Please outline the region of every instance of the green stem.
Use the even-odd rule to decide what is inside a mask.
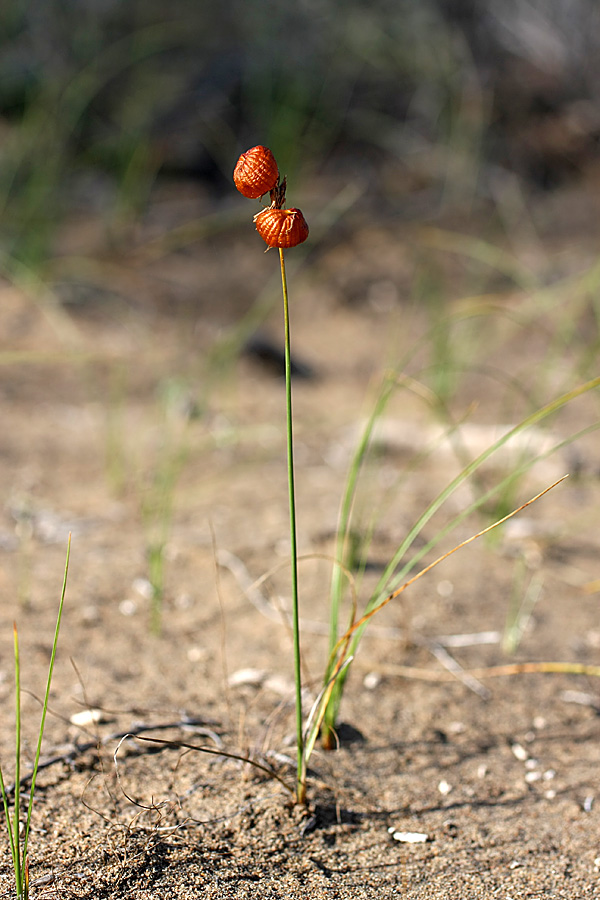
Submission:
[[[54,634],[48,671],[40,725],[38,731],[38,737],[31,779],[31,783],[23,846],[23,865],[27,867],[27,854],[32,812],[33,808],[36,784],[46,720],[50,697],[51,686],[65,599],[70,558],[71,540],[71,534],[69,531],[63,581]],[[28,881],[26,877],[24,897],[28,900]],[[16,782],[15,796],[18,792],[18,782]]]
[[[293,436],[290,346],[289,309],[287,283],[283,250],[279,248],[281,271],[284,314],[285,346],[286,417],[287,421],[287,451],[290,527],[292,594],[292,606],[296,716],[297,752],[297,772],[296,799],[299,804],[304,804],[306,796],[306,776],[304,750],[302,704],[302,686],[298,589],[296,521],[293,452]]]
[[[13,819],[13,864],[15,879],[16,892],[18,900],[22,900],[23,896],[22,859],[20,845],[20,777],[21,755],[21,700],[19,644],[16,624],[13,623],[15,677],[15,781]]]

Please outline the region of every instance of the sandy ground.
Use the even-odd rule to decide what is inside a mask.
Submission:
[[[264,254],[248,223],[171,252],[149,244],[153,220],[134,250],[98,262],[71,286],[66,308],[5,282],[0,291],[0,646],[1,756],[7,782],[13,775],[11,622],[18,620],[22,649],[26,762],[32,755],[69,530],[72,534],[71,568],[43,756],[50,764],[39,775],[30,846],[33,897],[122,898],[449,898],[453,900],[600,897],[600,696],[595,678],[571,674],[515,674],[470,681],[446,666],[470,670],[534,660],[599,664],[597,439],[593,432],[546,457],[505,489],[505,502],[516,506],[568,471],[570,478],[495,536],[461,550],[384,611],[360,647],[344,697],[338,752],[314,752],[306,809],[295,808],[284,786],[238,760],[119,737],[131,732],[207,746],[258,759],[293,785],[292,645],[281,615],[289,601],[284,395],[278,364],[261,351],[229,357],[225,350],[260,298],[269,308],[259,334],[281,348],[276,254]],[[595,259],[591,201],[568,198],[572,227],[566,230],[555,198],[539,208],[540,240],[520,243],[515,257],[533,280],[520,285],[504,271],[442,245],[468,229],[438,221],[417,228],[394,220],[368,226],[358,208],[345,230],[320,240],[306,257],[289,254],[294,353],[310,376],[294,382],[301,593],[307,701],[318,689],[325,661],[330,561],[340,499],[352,448],[385,369],[397,365],[405,381],[391,402],[357,500],[357,519],[372,533],[367,570],[358,588],[362,601],[412,524],[466,460],[494,439],[495,430],[597,374],[597,282],[581,286]],[[526,453],[539,454],[598,421],[597,392],[575,401],[538,427],[528,448],[514,448],[455,493],[416,540],[419,549],[480,493],[515,469]],[[151,631],[148,549],[167,521],[161,634]],[[537,598],[513,655],[501,648],[511,601]],[[94,253],[97,225],[79,221],[62,237],[63,254]],[[492,521],[494,505],[472,514],[425,561]],[[0,857],[0,896],[12,897],[8,849]],[[101,712],[96,724],[73,725],[72,717],[92,708]],[[243,587],[274,567],[279,569],[251,596]],[[432,390],[446,390],[446,414],[432,402]],[[163,200],[162,215],[177,208],[177,191]],[[420,843],[397,839],[404,833],[423,835]],[[462,428],[447,438],[449,417]]]

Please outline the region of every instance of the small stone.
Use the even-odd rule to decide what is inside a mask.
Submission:
[[[137,611],[137,604],[134,600],[130,599],[124,599],[119,605],[119,612],[124,616],[130,617],[134,615]]]
[[[538,771],[528,771],[525,775],[525,782],[529,784],[536,782],[542,778],[542,774]]]
[[[516,759],[522,762],[524,762],[530,757],[527,751],[520,743],[515,743],[511,745],[511,749]]]
[[[294,684],[292,680],[280,674],[269,675],[264,682],[264,687],[281,697],[288,697],[293,695],[294,689]]]
[[[263,670],[255,668],[246,668],[235,671],[229,678],[228,682],[230,686],[247,686],[260,687],[266,676],[266,672]]]
[[[150,600],[154,595],[154,589],[150,581],[146,578],[138,577],[132,583],[132,589],[142,597],[145,599]]]
[[[448,731],[451,734],[458,735],[463,733],[466,731],[466,727],[464,723],[460,721],[454,721],[449,724]]]
[[[368,672],[365,676],[363,680],[363,685],[366,690],[373,691],[378,687],[381,682],[381,677],[378,673],[372,672]]]
[[[99,622],[100,618],[99,608],[94,604],[88,604],[81,609],[81,620],[86,625],[93,625]]]
[[[445,598],[451,597],[454,591],[454,587],[452,582],[446,579],[445,579],[438,582],[437,587],[437,592],[440,597]]]
[[[413,832],[406,832],[396,831],[393,826],[388,828],[388,832],[391,836],[393,840],[405,843],[421,843],[429,841],[429,835],[425,833]]]
[[[72,725],[83,728],[106,721],[103,712],[99,709],[91,708],[72,715],[69,720]]]
[[[194,601],[192,595],[186,592],[182,592],[176,596],[174,604],[176,608],[184,610],[190,609],[193,605]]]

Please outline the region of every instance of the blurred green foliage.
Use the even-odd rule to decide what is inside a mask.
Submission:
[[[0,208],[2,215],[2,255],[33,267],[48,253],[56,223],[73,205],[102,210],[114,203],[135,213],[143,204],[158,172],[206,178],[217,189],[229,184],[230,168],[238,152],[253,143],[264,142],[275,148],[282,169],[295,178],[316,167],[336,148],[345,147],[358,158],[385,153],[400,157],[419,149],[423,142],[442,142],[454,132],[466,83],[471,82],[467,46],[455,37],[433,2],[375,0],[367,6],[357,0],[300,0],[295,5],[266,0],[228,0],[219,4],[122,0],[6,0],[0,13]]]
[[[523,118],[536,109],[556,121],[561,101],[583,97],[587,89],[580,79],[574,91],[559,80],[570,72],[587,73],[593,91],[599,48],[582,26],[594,14],[596,0],[573,0],[567,28],[560,0],[510,0],[506,6],[483,0],[463,5],[457,0],[297,0],[293,4],[267,0],[223,0],[219,3],[165,0],[5,0],[0,9],[0,254],[34,268],[50,249],[56,223],[73,206],[133,217],[143,208],[158,173],[203,178],[217,192],[229,190],[232,162],[240,151],[258,142],[272,146],[283,171],[296,180],[327,162],[361,167],[370,178],[384,158],[440,182],[448,199],[463,198],[477,189],[480,166],[507,125],[508,108],[518,110],[516,141],[523,132]],[[578,106],[580,133],[591,127],[593,108]],[[511,158],[531,152],[537,137],[529,135]],[[572,166],[576,149],[568,145],[564,153]]]

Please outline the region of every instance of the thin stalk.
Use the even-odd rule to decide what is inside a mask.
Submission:
[[[346,550],[349,536],[351,516],[357,489],[358,480],[369,449],[374,428],[384,409],[397,383],[397,379],[393,373],[387,375],[352,459],[339,515],[336,544],[336,561],[340,563],[334,565],[332,574],[330,612],[329,652],[332,652],[339,638],[338,628],[340,607],[342,598],[342,586],[345,575],[342,567],[346,560]],[[328,683],[331,673],[327,670],[324,682]]]
[[[529,500],[503,517],[455,546],[440,556],[382,599],[375,606],[369,606],[361,618],[353,624],[339,641],[335,649],[336,653],[342,648],[342,658],[347,653],[348,639],[352,634],[363,630],[368,621],[387,604],[402,594],[405,590],[455,553],[498,527],[531,505],[570,476],[566,474]]]
[[[348,565],[347,550],[352,515],[359,477],[369,450],[374,429],[388,402],[398,381],[397,375],[393,372],[387,374],[351,462],[339,515],[336,544],[336,561],[333,567],[330,594],[329,655],[330,660],[325,673],[324,684],[333,700],[326,703],[322,726],[322,735],[323,745],[328,749],[334,749],[336,738],[334,730],[343,688],[342,680],[336,683],[336,677],[332,678],[335,667],[335,655],[334,651],[339,639],[339,617],[343,594],[343,585],[346,574],[343,566]]]
[[[455,517],[449,525],[439,530],[434,537],[410,558],[397,573],[397,567],[420,533],[432,517],[455,491],[461,485],[478,470],[481,465],[514,436],[544,420],[581,395],[600,387],[600,375],[565,393],[529,415],[501,437],[464,468],[438,495],[429,505],[409,532],[383,573],[366,607],[364,616],[353,624],[346,634],[353,636],[347,652],[354,655],[366,626],[372,615],[389,602],[389,597],[398,595],[396,589],[401,584],[400,592],[413,581],[404,581],[409,572],[424,555],[453,527],[464,519],[465,515],[479,507],[498,490],[503,488],[514,476],[526,471],[535,460],[528,461],[525,465],[475,500],[468,508]],[[328,727],[334,727],[338,709],[340,704],[345,682],[349,669],[345,670],[335,682],[330,701],[331,705],[324,718]],[[343,641],[338,639],[336,651],[330,656],[327,672],[331,674],[338,658],[337,652]]]
[[[19,840],[20,810],[20,776],[21,754],[21,697],[20,674],[20,661],[18,635],[16,623],[13,623],[14,649],[15,681],[15,782],[13,819],[13,826],[14,834],[12,842],[13,862],[16,892],[18,900],[23,897],[23,871]]]
[[[297,746],[297,770],[296,799],[299,804],[304,804],[306,797],[306,773],[304,749],[302,706],[302,687],[298,588],[296,520],[293,453],[293,432],[292,409],[290,341],[289,310],[287,282],[283,249],[279,248],[283,298],[285,343],[286,420],[287,424],[287,455],[290,523],[291,573],[292,585],[292,619],[294,654],[294,666]]]
[[[23,846],[23,861],[26,865],[28,844],[37,776],[45,727],[45,722],[49,704],[51,686],[58,644],[67,584],[71,544],[71,532],[68,536],[66,557],[62,587],[55,628],[44,698],[32,773],[30,792]],[[15,798],[18,794],[18,787],[19,781],[15,779]]]
[[[71,535],[69,534],[63,583],[50,660],[36,750],[31,777],[31,783],[22,846],[20,840],[21,788],[21,760],[22,738],[20,656],[17,626],[13,625],[15,684],[15,773],[13,815],[11,821],[7,790],[0,765],[0,794],[2,799],[12,858],[17,900],[28,900],[29,894],[28,844],[35,791],[45,724],[50,696],[50,691],[66,589],[71,540]]]

